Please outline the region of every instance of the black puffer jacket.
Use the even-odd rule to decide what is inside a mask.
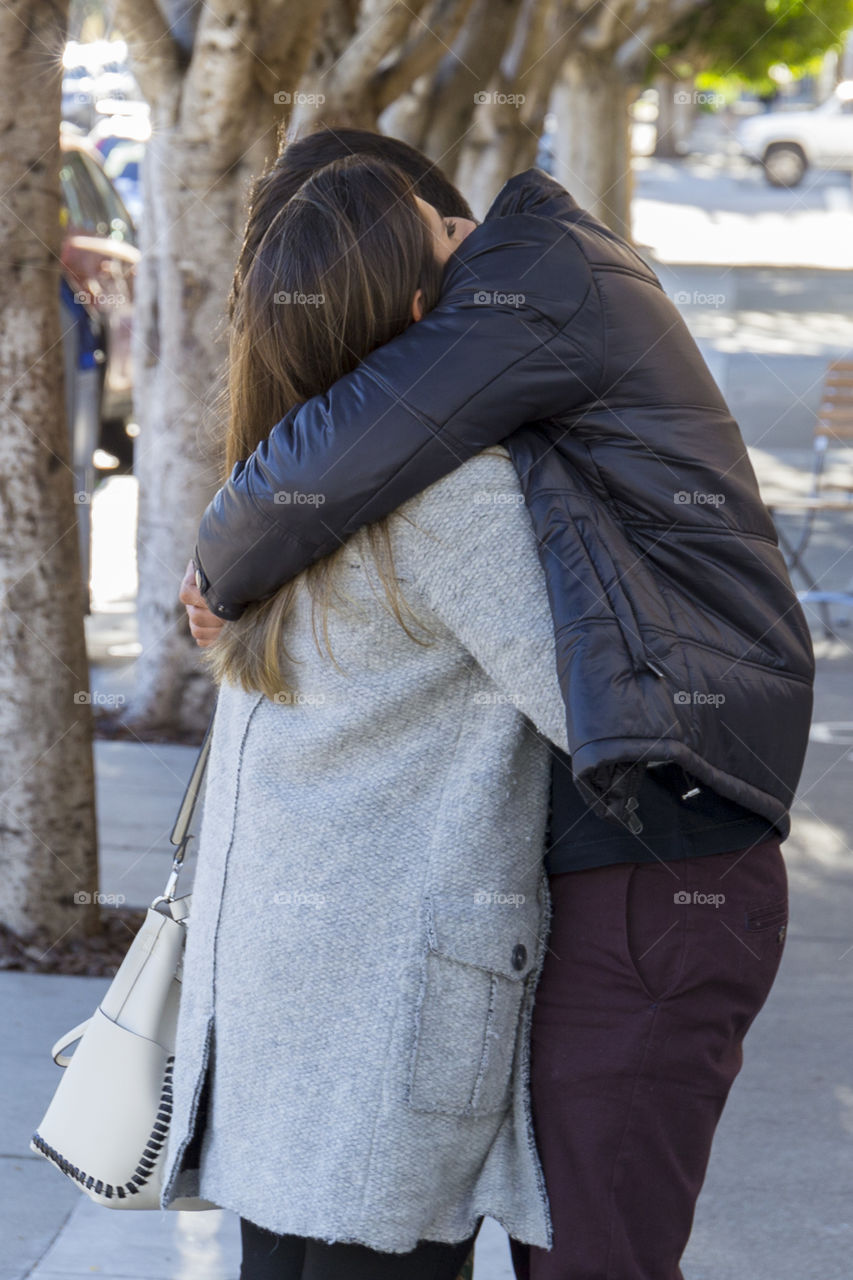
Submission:
[[[801,772],[811,715],[814,663],[810,638],[740,433],[679,313],[643,260],[540,171],[528,171],[507,182],[487,216],[450,259],[439,306],[330,389],[287,415],[247,462],[238,464],[203,516],[195,556],[201,588],[210,607],[224,618],[238,617],[247,602],[267,596],[366,522],[379,518],[480,450],[504,439],[518,470],[541,552],[554,617],[559,678],[566,704],[568,739],[575,782],[594,813],[636,826],[636,796],[646,765],[671,760],[717,792],[789,831],[788,809]]]

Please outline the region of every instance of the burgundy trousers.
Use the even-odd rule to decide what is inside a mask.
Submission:
[[[663,863],[627,863],[551,876],[553,912],[549,945],[536,993],[531,1030],[531,1095],[534,1125],[551,1208],[554,1242],[551,1250],[510,1242],[517,1280],[683,1280],[679,1262],[690,1235],[696,1201],[706,1172],[714,1133],[732,1083],[742,1065],[742,1039],[770,992],[783,952],[788,913],[786,871],[778,839],[771,839],[742,850]]]

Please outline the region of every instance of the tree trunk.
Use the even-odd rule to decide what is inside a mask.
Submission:
[[[467,19],[452,48],[442,59],[431,78],[423,77],[417,87],[397,100],[382,119],[383,128],[422,150],[438,163],[447,176],[453,180],[462,146],[477,112],[477,96],[490,88],[511,35],[521,0],[475,0]]]
[[[137,605],[141,652],[136,664],[136,690],[126,716],[135,731],[165,735],[204,730],[215,692],[200,660],[177,595],[204,508],[220,483],[225,421],[220,396],[227,353],[226,303],[246,218],[245,197],[250,180],[277,151],[276,127],[292,105],[292,92],[305,69],[315,17],[308,13],[310,0],[268,0],[259,15],[252,4],[210,0],[195,9],[193,22],[179,25],[187,6],[178,4],[171,27],[155,0],[118,0],[118,27],[127,37],[137,79],[151,106],[153,127],[144,168],[144,209],[134,315],[134,401],[140,429],[135,451],[135,469],[139,482],[138,564],[139,582]]]
[[[60,53],[65,41],[68,1],[34,6],[24,0],[9,0],[0,7],[0,126],[4,142],[0,155],[0,233],[4,245],[0,281],[4,304],[0,343],[2,426],[0,433],[0,592],[0,919],[19,934],[57,940],[76,927],[93,934],[99,927],[91,707],[83,619],[83,591],[78,550],[77,509],[88,515],[88,494],[80,495],[75,505],[66,416],[59,309],[60,202],[59,183]]]
[[[355,5],[349,0],[331,0],[324,15],[322,34],[295,99],[290,126],[292,134],[305,133],[317,122],[375,129],[381,115],[409,89],[432,76],[448,49],[452,46],[472,7],[472,0],[367,0]]]
[[[656,131],[655,156],[663,158],[677,158],[683,156],[683,148],[689,138],[695,114],[694,80],[690,79],[684,80],[662,75],[655,78],[654,85],[658,92],[659,105]]]
[[[210,712],[214,691],[189,634],[185,611],[177,597],[204,508],[221,482],[221,451],[216,447],[226,425],[213,397],[227,351],[223,340],[225,306],[239,243],[237,239],[247,175],[241,167],[227,174],[205,164],[205,151],[180,131],[154,128],[146,157],[146,210],[134,321],[134,369],[137,415],[141,429],[136,441],[134,469],[139,483],[137,550],[139,584],[137,610],[141,652],[136,664],[136,691],[128,714],[135,728],[164,733],[176,728],[201,730]]]
[[[618,234],[630,240],[631,161],[629,103],[632,88],[616,67],[612,56],[595,57],[570,55],[563,64],[553,90],[551,106],[557,118],[555,176],[570,192],[582,207],[586,208]]]
[[[534,164],[544,126],[545,113],[553,80],[562,59],[562,45],[558,37],[558,9],[554,0],[524,0],[497,70],[480,102],[474,108],[474,126],[465,136],[456,172],[456,179],[468,197],[475,214],[482,217],[508,178]]]
[[[468,200],[476,218],[482,218],[506,181],[516,173],[532,166],[535,161],[538,143],[537,136],[528,131],[519,120],[517,108],[499,103],[484,104],[466,141],[455,176],[456,181]]]

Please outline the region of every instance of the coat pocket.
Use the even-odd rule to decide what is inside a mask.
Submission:
[[[511,894],[464,895],[439,892],[430,895],[427,904],[427,949],[416,1012],[407,1101],[416,1110],[476,1115],[505,1110],[511,1101],[511,1084],[519,1021],[528,976],[536,965],[540,911],[538,900]]]

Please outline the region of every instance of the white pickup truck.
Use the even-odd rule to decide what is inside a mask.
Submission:
[[[809,167],[818,169],[853,171],[853,79],[840,83],[827,101],[811,109],[786,112],[773,112],[748,118],[739,125],[736,136],[743,153],[750,159],[762,165],[768,183],[778,187],[795,187],[802,181]]]

